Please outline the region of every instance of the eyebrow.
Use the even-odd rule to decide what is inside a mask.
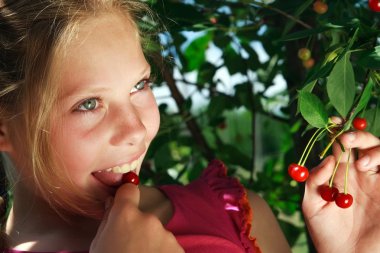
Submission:
[[[98,93],[107,91],[109,88],[105,86],[101,85],[103,86],[96,86],[89,88],[85,88],[82,90],[86,90],[86,93]],[[151,71],[151,67],[148,63],[145,68],[142,70],[138,76],[139,76],[139,78],[136,82],[136,84],[142,80],[143,79],[150,76]],[[73,97],[77,97],[76,96],[75,94],[83,89],[79,88],[74,88],[74,89],[68,92],[63,94],[64,93],[61,94],[60,99],[64,99],[65,100]],[[78,95],[79,98],[82,95]]]

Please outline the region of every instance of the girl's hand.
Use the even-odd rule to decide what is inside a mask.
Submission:
[[[346,209],[341,209],[333,202],[326,202],[320,196],[318,189],[321,185],[327,185],[334,169],[335,163],[342,151],[338,144],[333,147],[334,155],[326,158],[321,164],[311,171],[309,178],[306,183],[303,204],[303,211],[310,234],[319,253],[320,252],[343,252],[347,253],[352,252],[380,252],[380,245],[379,241],[380,235],[380,189],[379,191],[380,179],[379,169],[380,161],[380,140],[368,132],[358,131],[342,135],[340,139],[346,151],[342,156],[339,168],[334,179],[334,186],[338,188],[341,193],[344,189],[344,178],[349,149],[352,148],[352,152],[349,164],[348,189],[348,193],[352,195],[354,200],[352,206]],[[357,150],[357,159],[355,156],[355,150]]]
[[[108,210],[99,228],[96,236],[92,242],[90,249],[90,253],[103,253],[107,252],[122,253],[146,252],[165,253],[169,252],[178,253],[185,252],[177,242],[173,234],[166,230],[161,223],[158,218],[153,215],[142,213],[138,208],[140,196],[140,191],[135,185],[127,183],[121,186],[118,190],[113,201],[112,205]]]

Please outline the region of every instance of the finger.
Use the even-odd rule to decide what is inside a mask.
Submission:
[[[377,148],[370,149],[362,152],[362,153],[361,157],[357,160],[355,164],[358,170],[363,172],[372,171],[376,173],[378,172],[378,168],[380,165],[380,147],[375,147]]]
[[[351,153],[349,148],[345,146],[343,151],[341,145],[336,142],[333,146],[333,154],[335,157],[335,159],[341,163],[345,163],[350,162],[348,163],[353,163],[354,159],[354,153],[351,148]]]
[[[306,181],[305,190],[304,196],[302,204],[302,209],[306,217],[314,215],[319,209],[323,207],[326,203],[320,196],[319,191],[319,187],[325,184],[329,180],[335,166],[335,160],[334,156],[327,156],[320,165],[311,170],[308,180]]]
[[[340,138],[341,143],[347,148],[351,148],[366,149],[375,147],[380,145],[380,139],[376,137],[370,133],[365,131],[357,131],[353,132],[348,132],[343,134]]]
[[[333,123],[338,124],[342,124],[343,123],[343,119],[341,117],[335,116],[331,116],[330,119]]]
[[[318,166],[311,170],[308,180],[306,182],[306,186],[310,188],[314,188],[316,189],[321,185],[326,183],[330,178],[332,174],[333,170],[335,166],[335,158],[332,156],[328,156]]]
[[[127,203],[132,204],[137,207],[138,207],[140,199],[140,192],[138,186],[135,185],[131,183],[125,183],[119,187],[114,198],[114,203],[117,204],[123,204]]]

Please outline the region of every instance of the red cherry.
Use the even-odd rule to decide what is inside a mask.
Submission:
[[[335,201],[336,205],[341,208],[347,208],[351,206],[353,202],[353,198],[352,195],[343,193],[338,193],[337,195],[336,193]]]
[[[315,63],[315,60],[312,58],[307,59],[309,60],[302,61],[302,63],[305,69],[309,69],[313,67]]]
[[[303,166],[293,163],[289,165],[288,169],[288,173],[291,177],[294,180],[298,182],[305,182],[309,175],[309,172],[307,168]]]
[[[124,173],[122,177],[122,182],[125,183],[131,183],[137,185],[139,184],[139,178],[137,174],[131,171],[130,172]]]
[[[314,11],[319,14],[323,14],[327,12],[328,10],[328,5],[320,0],[318,0],[314,2],[313,7]]]
[[[362,118],[358,117],[354,119],[352,123],[353,127],[358,130],[364,130],[367,126],[367,122],[365,118]]]
[[[212,24],[217,24],[218,22],[217,18],[215,17],[210,17],[210,19],[209,19]]]
[[[227,126],[226,122],[221,122],[217,127],[220,129],[225,129]]]
[[[378,12],[380,12],[380,1],[378,0],[369,0],[368,3],[369,8],[373,11]]]
[[[319,191],[320,195],[325,201],[330,202],[334,201],[336,196],[339,192],[339,190],[335,187],[331,187],[328,185],[323,185],[319,187]]]

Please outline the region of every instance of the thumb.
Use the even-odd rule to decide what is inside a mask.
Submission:
[[[128,203],[138,207],[140,200],[140,192],[139,187],[131,183],[125,183],[119,187],[114,198],[114,204],[119,204],[123,205]]]
[[[321,185],[326,183],[330,178],[333,170],[335,166],[335,157],[331,155],[331,156],[326,157],[321,163],[310,172],[310,175],[306,183],[307,186],[313,188],[317,188]]]
[[[108,242],[113,242],[113,238],[120,235],[120,231],[125,231],[125,225],[122,221],[126,219],[119,219],[122,217],[127,217],[126,215],[133,211],[138,209],[140,198],[140,192],[138,186],[131,183],[127,183],[119,187],[113,199],[110,197],[106,202],[106,208],[104,216],[102,222],[101,222],[96,235],[91,244],[90,248],[90,252],[109,252],[102,249],[107,245]]]
[[[319,188],[320,186],[327,183],[331,176],[333,170],[335,166],[335,158],[332,156],[330,156],[325,158],[323,162],[311,171],[308,180],[306,181],[304,197],[303,196],[302,209],[305,217],[310,217],[314,215],[319,209],[323,207],[327,203],[320,197]]]

